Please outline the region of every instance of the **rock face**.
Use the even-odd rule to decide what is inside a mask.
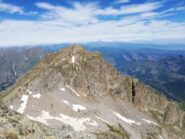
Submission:
[[[185,137],[184,128],[185,130],[185,115],[183,111],[179,110],[174,102],[170,102],[163,96],[151,88],[144,85],[136,79],[129,77],[123,76],[103,60],[99,53],[90,53],[81,47],[79,46],[73,46],[49,55],[39,63],[27,74],[18,80],[15,85],[3,93],[2,99],[4,103],[12,109],[24,115],[29,119],[40,122],[51,128],[60,129],[65,126],[70,127],[74,130],[75,133],[86,138],[124,138],[143,139],[148,138],[163,139],[180,139]],[[77,136],[74,138],[78,138],[81,136]]]
[[[185,52],[183,51],[164,50],[160,49],[151,49],[145,46],[148,49],[134,49],[134,46],[130,49],[126,48],[128,46],[121,46],[117,47],[114,45],[106,47],[101,46],[97,47],[90,47],[89,49],[92,51],[97,51],[101,53],[105,60],[112,64],[119,71],[126,75],[129,75],[137,78],[143,82],[144,83],[151,86],[156,89],[161,91],[166,97],[177,101],[184,101],[185,99],[185,85],[184,87],[185,81],[185,67]]]
[[[25,139],[23,138],[31,139],[35,138],[36,139],[52,139],[55,137],[53,136],[58,136],[60,135],[56,135],[56,133],[51,129],[39,123],[36,123],[27,119],[28,118],[24,117],[17,113],[9,109],[1,102],[0,103],[0,138],[3,139]]]

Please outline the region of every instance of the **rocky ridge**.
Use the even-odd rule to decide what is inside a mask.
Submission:
[[[2,97],[3,102],[12,109],[24,115],[31,120],[38,121],[54,129],[61,128],[65,125],[71,126],[76,133],[85,135],[89,134],[89,138],[124,138],[154,138],[158,139],[162,138],[167,139],[175,139],[184,138],[185,120],[185,116],[184,112],[180,110],[174,102],[169,102],[166,98],[150,87],[144,85],[136,79],[124,76],[119,73],[110,65],[105,62],[99,53],[90,53],[79,46],[73,46],[49,55],[32,69],[30,72],[18,80],[16,84],[5,92]]]

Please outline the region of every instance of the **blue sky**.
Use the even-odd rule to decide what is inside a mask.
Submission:
[[[181,43],[185,44],[185,0],[39,0],[0,0],[0,46],[13,46],[45,44],[54,44],[70,42],[75,43],[99,41],[114,42],[118,41],[129,42],[172,43]]]

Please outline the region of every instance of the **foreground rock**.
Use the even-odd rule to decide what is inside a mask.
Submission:
[[[127,138],[140,139],[144,138],[167,139],[177,139],[184,138],[185,134],[184,130],[185,126],[185,115],[173,102],[169,102],[166,98],[151,88],[144,85],[137,80],[130,77],[125,77],[118,72],[110,65],[106,63],[98,53],[90,53],[78,46],[72,46],[74,47],[66,48],[59,52],[48,55],[45,59],[38,64],[27,74],[18,80],[16,84],[5,92],[2,97],[4,103],[13,110],[24,115],[30,119],[44,124],[47,126],[56,130],[69,128],[77,135],[69,136],[72,138],[78,138],[82,137],[89,138]]]
[[[52,139],[54,136],[55,135],[54,130],[52,130],[45,126],[41,124],[31,121],[17,113],[10,110],[1,102],[0,103],[0,138],[3,139],[17,139],[22,138],[33,139],[33,138],[37,139],[41,138],[46,139]]]

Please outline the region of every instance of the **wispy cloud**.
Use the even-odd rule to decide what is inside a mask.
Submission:
[[[96,17],[94,13],[97,9],[97,7],[96,3],[89,3],[83,4],[77,3],[73,3],[72,8],[67,8],[63,6],[55,6],[47,3],[39,2],[40,3],[36,3],[36,6],[43,9],[47,10],[49,11],[44,14],[40,16],[44,19],[55,19],[60,20],[71,23],[78,23],[85,24],[97,22],[97,21]]]
[[[12,4],[8,4],[6,3],[0,2],[0,12],[12,13],[16,13],[23,14],[24,12],[22,7],[13,5]]]
[[[76,3],[71,3],[71,7],[67,7],[60,5],[55,5],[41,2],[37,2],[35,5],[44,11],[38,15],[41,17],[37,20],[4,20],[0,22],[0,46],[15,45],[30,45],[48,43],[78,42],[88,42],[101,40],[104,41],[145,41],[168,40],[185,40],[185,23],[176,22],[167,20],[161,19],[160,18],[174,14],[178,11],[183,11],[183,6],[179,7],[162,10],[158,10],[165,4],[161,2],[150,2],[150,3],[122,5],[118,8],[110,6],[103,9],[98,3],[91,2],[83,3],[74,2]],[[113,18],[118,16],[120,18]],[[105,21],[104,19],[108,17]]]
[[[19,6],[6,3],[5,3],[2,1],[0,1],[0,13],[3,12],[3,13],[16,14],[28,16],[33,16],[38,14],[38,12],[36,11],[31,11],[25,12],[23,7]]]
[[[99,7],[97,3],[88,3],[82,4],[77,2],[72,4],[72,8],[67,8],[63,6],[60,6],[52,5],[48,3],[39,2],[35,4],[38,7],[47,10],[47,12],[46,13],[41,15],[42,19],[55,19],[60,20],[71,23],[79,23],[83,24],[94,23],[98,21],[99,20],[98,17],[101,16],[110,16],[127,15],[143,13],[151,12],[161,7],[162,5],[162,3],[160,2],[156,2],[140,4],[132,5],[125,5],[118,8],[109,7],[104,9],[100,8]]]
[[[119,4],[128,3],[132,0],[115,0],[115,3]]]
[[[126,5],[122,6],[118,9],[110,7],[105,9],[101,9],[97,12],[100,14],[105,15],[118,15],[133,14],[147,12],[153,11],[161,7],[162,6],[162,2],[150,2],[152,3],[136,4],[130,5]]]

